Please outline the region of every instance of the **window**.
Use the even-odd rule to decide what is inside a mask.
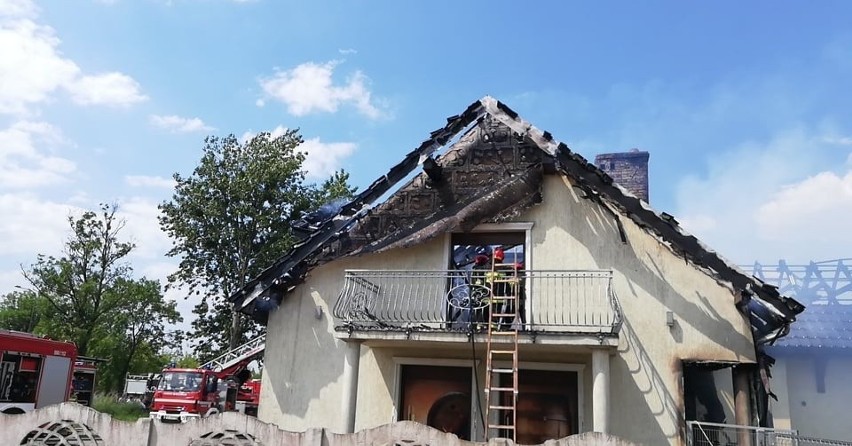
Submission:
[[[453,271],[450,276],[447,295],[446,319],[450,329],[462,330],[479,327],[488,320],[489,301],[492,291],[505,295],[512,294],[520,297],[521,324],[526,319],[523,298],[524,293],[523,284],[502,292],[492,289],[490,279],[494,263],[513,266],[500,266],[495,268],[507,271],[501,274],[506,274],[514,269],[524,270],[528,257],[527,249],[530,223],[515,223],[501,225],[482,225],[482,230],[465,233],[453,233],[450,238],[449,268]],[[501,308],[501,314],[514,312],[513,304],[506,302],[504,306],[513,306]],[[511,324],[517,321],[505,321]],[[510,287],[507,283],[501,286]]]
[[[489,269],[492,256],[497,249],[502,249],[505,257],[503,263],[525,263],[525,246],[526,234],[521,231],[514,231],[498,232],[489,232],[454,233],[451,238],[451,249],[450,268],[456,270],[469,270],[477,265],[477,260],[487,263]]]
[[[517,444],[541,444],[547,440],[563,438],[580,432],[580,410],[579,405],[580,397],[579,370],[539,369],[524,368],[522,363],[518,376],[517,429]],[[510,405],[510,401],[502,401],[503,405]],[[501,385],[512,386],[507,382],[501,382]],[[510,398],[505,393],[502,398]],[[512,379],[507,376],[503,379]]]
[[[0,401],[6,402],[27,403],[34,403],[36,400],[36,396],[41,365],[41,359],[36,357],[31,357],[9,353],[5,353],[0,360]]]
[[[399,420],[417,421],[442,431],[454,434],[465,440],[471,440],[471,416],[472,372],[470,367],[450,366],[436,366],[409,364],[402,364],[400,368],[399,404],[397,410]]]
[[[162,378],[159,385],[159,390],[189,392],[201,390],[201,386],[203,375],[199,372],[168,372],[163,374]]]

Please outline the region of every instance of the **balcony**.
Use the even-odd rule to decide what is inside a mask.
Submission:
[[[617,334],[621,324],[622,316],[617,299],[612,289],[612,272],[599,270],[518,271],[516,281],[513,273],[505,274],[514,281],[501,286],[512,287],[501,292],[497,287],[497,299],[492,299],[492,288],[487,276],[491,272],[463,270],[427,271],[347,270],[345,277],[345,283],[332,312],[336,320],[336,330],[350,333],[363,331],[436,332],[476,333],[486,331],[489,312],[514,313],[513,304],[499,301],[499,295],[519,295],[521,320],[498,320],[505,326],[515,326],[523,332],[534,334],[575,334],[612,336]]]

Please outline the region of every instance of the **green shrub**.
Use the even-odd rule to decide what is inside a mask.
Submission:
[[[92,408],[100,412],[109,414],[116,419],[126,421],[134,421],[140,418],[146,417],[150,414],[139,402],[133,401],[120,401],[116,395],[112,394],[96,394]]]

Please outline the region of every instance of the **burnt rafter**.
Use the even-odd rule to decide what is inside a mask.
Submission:
[[[273,285],[282,289],[292,290],[314,266],[343,256],[413,245],[442,231],[463,229],[484,221],[494,221],[523,209],[541,200],[540,185],[542,172],[564,175],[610,210],[625,216],[662,240],[675,252],[719,280],[729,283],[748,298],[755,297],[768,304],[786,325],[805,309],[798,301],[781,295],[776,288],[740,271],[681,228],[673,217],[655,212],[643,201],[613,182],[612,178],[545,132],[535,128],[504,104],[490,97],[485,97],[469,106],[462,114],[450,117],[444,127],[431,133],[429,138],[332,216],[312,227],[313,231],[274,264],[229,299],[245,313],[252,313],[254,300],[268,292]],[[371,210],[369,206],[422,164],[424,171],[398,190],[385,202]],[[442,156],[432,159],[433,152],[465,132]]]
[[[676,252],[699,266],[709,269],[717,278],[730,283],[736,290],[753,290],[761,299],[766,301],[789,322],[795,320],[795,316],[805,310],[804,306],[795,300],[779,294],[776,288],[742,272],[735,266],[728,263],[696,238],[679,227],[672,220],[668,221],[649,207],[649,205],[606,177],[605,173],[581,156],[573,152],[565,145],[548,138],[546,134],[519,117],[516,113],[505,113],[506,106],[490,97],[482,99],[487,112],[519,134],[531,139],[542,150],[555,157],[558,163],[557,169],[563,174],[582,183],[599,194],[621,212],[642,227],[668,242]]]
[[[372,244],[365,247],[355,254],[371,252],[379,252],[399,248],[411,247],[448,232],[453,231],[468,232],[478,225],[509,207],[521,202],[538,193],[541,185],[542,172],[540,168],[530,168],[526,172],[506,179],[494,185],[489,189],[485,189],[465,202],[442,210],[434,214],[432,218],[416,221],[407,231],[394,233]]]
[[[433,186],[444,182],[444,178],[443,171],[442,167],[436,162],[434,158],[430,157],[423,161],[422,165],[423,169],[427,176],[429,180],[429,184]]]

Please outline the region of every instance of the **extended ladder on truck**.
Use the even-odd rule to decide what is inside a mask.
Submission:
[[[493,258],[490,279],[491,291],[487,334],[486,395],[486,427],[485,431],[486,441],[490,438],[511,438],[515,443],[517,435],[518,367],[518,343],[521,326],[520,311],[520,278],[518,272],[518,265],[514,263],[498,263],[498,258]]]
[[[228,370],[246,362],[255,359],[263,353],[265,349],[265,342],[266,334],[257,337],[241,345],[202,365],[201,368],[207,369],[219,372]]]

